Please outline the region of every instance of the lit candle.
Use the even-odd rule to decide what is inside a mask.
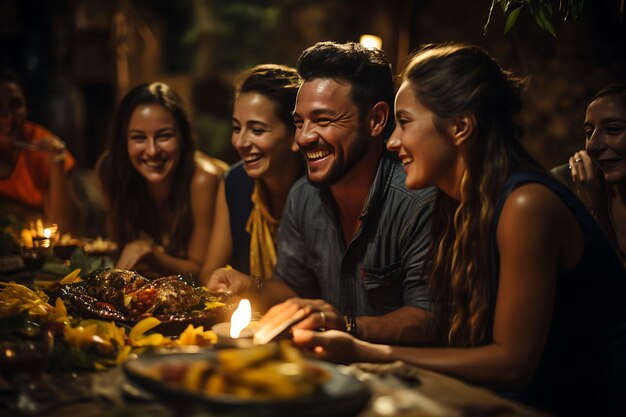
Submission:
[[[243,347],[252,345],[252,339],[254,328],[258,322],[251,320],[252,315],[250,303],[248,299],[242,299],[237,308],[232,314],[230,322],[218,323],[211,328],[218,335],[218,344]]]
[[[230,338],[239,338],[241,331],[249,325],[251,320],[251,307],[250,303],[248,299],[242,299],[239,304],[237,308],[231,317],[230,334]]]

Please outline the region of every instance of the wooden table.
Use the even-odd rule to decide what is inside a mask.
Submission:
[[[389,416],[410,417],[477,417],[481,416],[490,417],[540,417],[549,415],[497,395],[486,389],[470,385],[451,377],[399,363],[391,364],[358,364],[342,367],[343,371],[353,375],[368,385],[372,393],[372,397],[367,406],[357,417],[385,417]],[[204,407],[190,407],[161,401],[139,390],[127,381],[119,367],[102,372],[70,375],[64,378],[45,376],[48,387],[54,387],[59,404],[36,413],[43,417],[78,417],[135,416],[176,417],[182,416],[209,417],[220,415],[241,416],[241,413],[230,414],[218,413]],[[14,411],[0,411],[0,416],[14,416]]]

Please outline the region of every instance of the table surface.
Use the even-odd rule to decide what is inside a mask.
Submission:
[[[549,415],[504,398],[486,389],[470,385],[459,380],[434,372],[399,363],[389,364],[356,364],[348,366],[341,366],[341,370],[354,376],[364,382],[370,389],[372,396],[368,404],[358,417],[375,417],[398,416],[430,417],[483,416],[540,417]],[[225,414],[206,408],[190,408],[180,404],[174,404],[160,401],[127,380],[120,367],[100,372],[72,374],[61,376],[44,375],[35,385],[36,396],[44,405],[34,415],[45,417],[78,417],[139,416],[176,417],[180,416],[207,417]],[[15,411],[7,410],[5,401],[5,410],[0,402],[0,416],[15,415]],[[6,401],[7,388],[0,385],[0,393]],[[233,416],[242,414],[228,413]]]
[[[358,417],[409,416],[413,417],[500,416],[527,417],[548,415],[500,396],[490,391],[438,373],[414,367],[399,362],[391,364],[357,364],[341,367],[342,371],[351,374],[366,384],[371,391],[372,397],[368,404]],[[40,406],[33,415],[45,417],[109,417],[136,416],[176,417],[181,416],[204,417],[225,415],[205,408],[181,411],[181,404],[168,404],[146,394],[127,380],[121,369],[117,367],[105,371],[76,373],[57,376],[45,374],[33,384],[32,391]],[[15,403],[15,392],[0,378],[0,416],[16,416],[15,411],[8,409],[8,403]]]

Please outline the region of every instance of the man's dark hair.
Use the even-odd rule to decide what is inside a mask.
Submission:
[[[351,96],[359,111],[362,119],[376,102],[383,101],[389,103],[390,115],[385,131],[385,138],[387,138],[393,129],[393,108],[395,92],[391,67],[389,62],[383,51],[379,49],[368,49],[358,43],[351,42],[339,43],[329,41],[319,42],[305,50],[298,59],[297,68],[299,75],[305,82],[319,78],[329,78],[346,80],[351,83]]]

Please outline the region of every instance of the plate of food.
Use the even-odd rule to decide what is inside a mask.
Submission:
[[[118,248],[116,243],[102,238],[103,237],[98,236],[97,238],[91,241],[85,243],[83,249],[87,254],[95,256],[112,256],[116,253]]]
[[[69,260],[74,251],[79,247],[83,246],[79,239],[73,237],[70,233],[65,233],[67,234],[62,234],[58,241],[54,243],[53,248],[53,252],[56,257],[62,260]]]
[[[134,271],[110,268],[105,268],[93,272],[83,277],[80,281],[53,287],[49,290],[51,298],[61,298],[73,316],[79,318],[93,318],[133,325],[147,317],[155,317],[162,322],[155,330],[167,335],[179,334],[188,324],[209,326],[227,320],[236,306],[233,297],[222,293],[213,293],[204,287],[195,285],[191,278],[181,275],[170,276],[153,279],[146,278]]]
[[[258,416],[349,416],[355,416],[368,404],[370,393],[366,385],[352,376],[342,373],[338,366],[322,361],[305,359],[288,340],[245,348],[234,348],[218,350],[208,350],[197,353],[148,354],[127,362],[123,366],[124,373],[132,382],[162,398],[166,398],[181,403],[206,406],[218,412],[229,411]]]

